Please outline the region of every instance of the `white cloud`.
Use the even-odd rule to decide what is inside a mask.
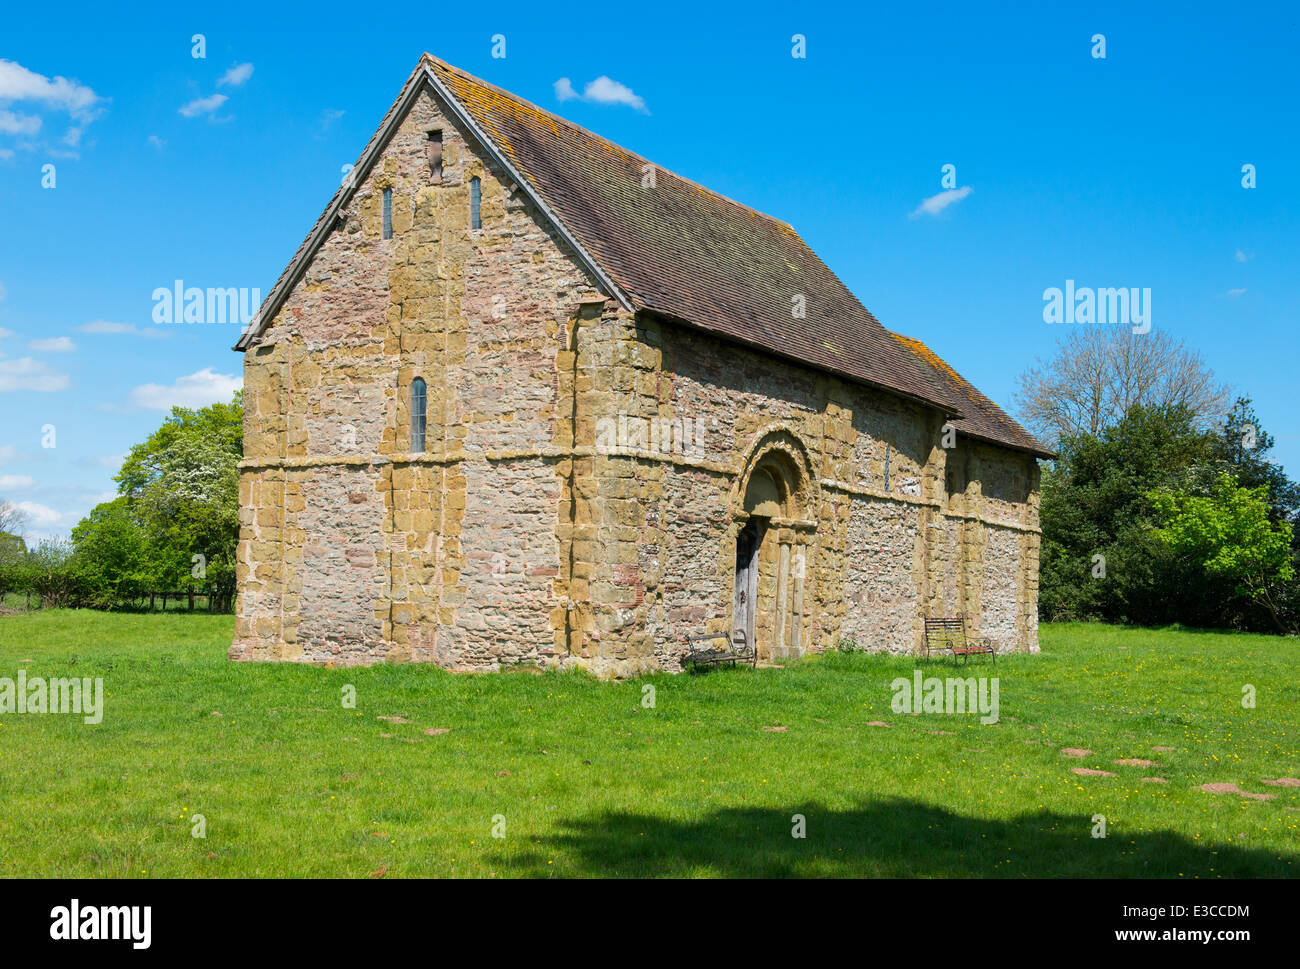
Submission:
[[[924,200],[917,209],[912,212],[910,217],[915,218],[923,214],[937,216],[946,208],[966,198],[972,191],[972,186],[964,186],[958,189],[946,190]]]
[[[26,69],[16,62],[0,59],[0,101],[34,101],[63,110],[74,116],[83,116],[103,100],[90,88],[60,76],[51,79]]]
[[[119,469],[127,456],[127,453],[116,455],[109,455],[101,456],[96,459],[96,464],[102,467],[113,469]]]
[[[1228,290],[1227,295],[1230,297],[1234,297],[1242,295],[1247,292],[1246,288],[1235,288]]]
[[[205,368],[196,373],[178,378],[171,386],[149,383],[135,388],[128,394],[128,406],[132,408],[168,411],[174,406],[197,408],[220,402],[227,402],[242,385],[242,377],[214,373],[211,368]]]
[[[7,338],[15,336],[15,333],[5,328],[0,327],[0,339]]]
[[[68,375],[53,373],[47,365],[30,357],[26,357],[10,361],[0,361],[0,392],[28,391],[45,392],[60,391],[67,388],[69,381]]]
[[[26,488],[30,487],[35,483],[32,477],[24,475],[12,475],[6,474],[0,476],[0,489],[7,489]]]
[[[0,445],[0,462],[14,461],[17,457],[17,451],[15,447],[11,445]]]
[[[7,291],[3,283],[0,283],[0,300],[3,300],[7,295]]]
[[[76,345],[67,335],[53,338],[42,338],[30,340],[28,345],[30,349],[40,352],[70,352],[76,350]]]
[[[250,63],[242,63],[234,66],[227,70],[217,82],[217,86],[229,85],[236,87],[243,85],[253,73],[255,67]]]
[[[26,115],[5,110],[0,110],[0,133],[24,135],[30,136],[34,135],[40,130],[42,123],[41,117],[33,115]]]
[[[60,76],[50,78],[32,71],[13,61],[0,59],[0,103],[33,102],[49,110],[66,112],[74,122],[62,138],[63,144],[76,148],[86,126],[98,117],[106,100],[98,95],[89,87]],[[41,119],[35,116],[0,111],[0,132],[33,136],[41,126]]]
[[[149,135],[147,139],[147,143],[156,150],[160,151],[165,147],[166,141],[157,135]]]
[[[206,98],[198,98],[181,107],[178,113],[187,118],[210,113],[216,110],[229,99],[225,94],[214,94]]]
[[[77,328],[82,332],[106,334],[120,334],[138,332],[134,324],[103,321],[91,321]]]
[[[649,114],[644,100],[625,85],[603,75],[587,84],[581,96],[574,88],[569,78],[563,77],[553,83],[557,100],[562,102],[575,99],[590,103],[615,105],[621,104]]]
[[[59,524],[64,519],[65,515],[45,505],[29,501],[15,503],[17,508],[25,517],[28,523],[38,528],[48,528]]]
[[[333,127],[346,113],[344,110],[332,109],[328,109],[323,111],[318,121],[318,127],[317,138],[322,137],[328,133]]]
[[[140,328],[130,323],[126,323],[97,320],[82,325],[77,328],[80,332],[105,335],[137,335],[148,338],[165,339],[170,334],[159,326]]]
[[[1244,263],[1254,258],[1254,254],[1248,254],[1240,249],[1235,250],[1235,260],[1239,263]]]

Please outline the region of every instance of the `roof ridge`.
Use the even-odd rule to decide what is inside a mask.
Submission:
[[[790,223],[725,195],[669,169],[638,153],[630,150],[576,123],[450,63],[426,51],[422,54],[421,63],[430,62],[490,89],[502,97],[521,104],[593,140],[640,161],[653,165],[655,169],[731,205],[741,208],[784,227],[792,233],[799,235]]]

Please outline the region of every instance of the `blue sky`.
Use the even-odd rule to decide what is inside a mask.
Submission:
[[[1297,410],[1300,159],[1297,7],[1293,5],[1043,4],[820,10],[785,4],[746,4],[742,12],[665,4],[473,6],[239,5],[116,9],[80,4],[10,7],[0,41],[0,496],[27,510],[30,535],[61,534],[111,492],[119,457],[156,427],[170,404],[226,399],[242,373],[235,325],[154,325],[152,291],[181,279],[190,286],[270,289],[424,50],[588,127],[669,169],[791,223],[885,326],[922,338],[997,402],[1010,407],[1017,377],[1065,332],[1042,321],[1043,290],[1065,285],[1150,288],[1154,328],[1187,340],[1234,389],[1250,394],[1289,474],[1300,475]],[[935,215],[913,213],[938,192],[944,164],[970,192]],[[1093,34],[1106,35],[1106,59],[1092,58]],[[1256,166],[1257,187],[1242,188],[1242,165]],[[806,58],[791,57],[793,34],[806,37]],[[193,34],[204,34],[206,58],[192,57]],[[605,100],[581,95],[603,76]],[[55,187],[41,187],[45,164],[54,164]],[[505,58],[491,56],[496,34],[505,36]],[[54,448],[42,447],[45,425],[55,426]],[[577,97],[558,99],[561,77]]]

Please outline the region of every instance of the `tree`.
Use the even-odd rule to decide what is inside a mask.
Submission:
[[[1268,491],[1268,502],[1272,519],[1277,522],[1288,521],[1294,523],[1300,518],[1300,485],[1288,479],[1283,469],[1267,458],[1274,444],[1272,436],[1266,432],[1253,408],[1251,398],[1239,396],[1223,419],[1214,448],[1214,478],[1223,473],[1231,474],[1243,488],[1265,486]],[[1300,549],[1300,533],[1293,538],[1293,547]],[[1206,483],[1206,494],[1214,484],[1212,480]]]
[[[113,609],[132,603],[148,590],[150,579],[148,538],[131,514],[126,497],[120,497],[99,505],[72,530],[71,537],[76,552],[78,580],[89,604],[98,608]]]
[[[1202,429],[1189,409],[1133,407],[1120,421],[1097,434],[1069,434],[1059,441],[1057,460],[1043,472],[1041,495],[1040,615],[1044,620],[1095,619],[1151,625],[1176,622],[1188,625],[1261,629],[1296,628],[1300,623],[1300,541],[1295,532],[1300,490],[1266,455],[1273,444],[1246,398],[1241,398],[1217,427]],[[1151,501],[1152,493],[1178,495],[1212,505],[1238,499],[1221,484],[1224,477],[1259,498],[1268,527],[1286,538],[1286,567],[1270,571],[1264,585],[1228,568],[1210,567],[1193,558],[1184,534],[1175,542],[1166,508]],[[1256,523],[1245,517],[1235,522],[1241,549],[1249,546]],[[1274,556],[1275,537],[1255,551]],[[1228,521],[1218,521],[1222,535],[1229,535]],[[1241,565],[1245,551],[1232,560]],[[1188,506],[1199,513],[1203,505]]]
[[[234,597],[235,559],[239,528],[238,463],[242,455],[242,394],[236,393],[232,401],[195,409],[175,407],[157,430],[129,451],[117,476],[120,497],[97,506],[72,532],[72,543],[66,547],[54,545],[37,550],[50,566],[33,567],[33,574],[45,576],[44,585],[53,586],[55,574],[70,576],[70,596],[101,608],[121,607],[149,592],[206,589],[215,608],[222,608]]]
[[[70,542],[50,539],[42,541],[27,555],[25,585],[31,591],[37,593],[42,605],[56,608],[72,606],[80,599],[74,548]]]
[[[202,586],[215,588],[222,599],[233,595],[235,580],[235,557],[238,538],[238,463],[242,455],[242,394],[238,392],[230,403],[217,403],[200,409],[174,408],[168,418],[147,440],[131,449],[116,479],[133,515],[147,537],[152,571],[158,583],[169,589]]]
[[[0,531],[0,605],[3,605],[4,598],[10,592],[22,588],[22,579],[25,573],[23,568],[27,552],[26,545],[22,537],[7,531]]]
[[[1173,556],[1150,534],[1155,516],[1145,495],[1157,488],[1187,487],[1195,481],[1198,470],[1211,459],[1212,434],[1197,429],[1193,415],[1186,407],[1154,408],[1135,406],[1116,424],[1097,435],[1075,433],[1060,440],[1057,462],[1043,476],[1041,491],[1042,546],[1040,572],[1040,613],[1045,620],[1090,619],[1148,624],[1176,621],[1214,623],[1206,606],[1222,596],[1177,580]]]
[[[1273,446],[1273,438],[1265,431],[1249,397],[1239,397],[1224,418],[1215,447],[1215,461],[1199,491],[1202,495],[1211,493],[1217,474],[1227,473],[1233,476],[1241,487],[1267,487],[1270,518],[1274,523],[1292,524],[1291,561],[1296,573],[1300,576],[1300,485],[1288,478],[1282,467],[1269,460],[1268,455]],[[1283,625],[1293,629],[1300,625],[1300,582],[1291,582],[1273,591],[1274,601]]]
[[[1267,486],[1241,487],[1231,475],[1219,474],[1213,493],[1207,497],[1182,491],[1156,490],[1148,495],[1162,523],[1153,533],[1159,542],[1172,551],[1180,563],[1231,583],[1235,594],[1264,607],[1280,632],[1286,632],[1276,601],[1275,590],[1291,582],[1296,574],[1291,558],[1292,527],[1289,522],[1275,522],[1271,518]]]
[[[24,589],[26,545],[20,533],[26,518],[17,506],[0,498],[0,605],[3,605],[5,596],[11,591]]]
[[[0,499],[0,533],[18,535],[26,521],[26,517],[16,504]]]
[[[171,448],[186,440],[205,440],[237,461],[242,455],[242,391],[237,391],[230,403],[216,403],[200,409],[174,407],[162,425],[144,442],[131,448],[115,480],[119,483],[119,493],[136,498],[157,478]]]
[[[1206,429],[1223,413],[1228,393],[1197,353],[1163,332],[1136,334],[1121,328],[1104,329],[1089,327],[1072,330],[1059,344],[1056,354],[1049,362],[1040,361],[1020,377],[1016,401],[1022,423],[1050,445],[1076,434],[1100,435],[1105,428],[1117,424],[1135,405],[1153,409],[1186,408],[1198,429]]]

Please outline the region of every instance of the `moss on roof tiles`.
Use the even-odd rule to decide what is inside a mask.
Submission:
[[[962,417],[951,421],[957,430],[968,435],[1023,450],[1040,457],[1049,458],[1055,456],[1005,412],[958,373],[922,341],[891,331],[890,335],[934,371],[936,375],[947,383],[954,393],[959,394],[966,402]]]

